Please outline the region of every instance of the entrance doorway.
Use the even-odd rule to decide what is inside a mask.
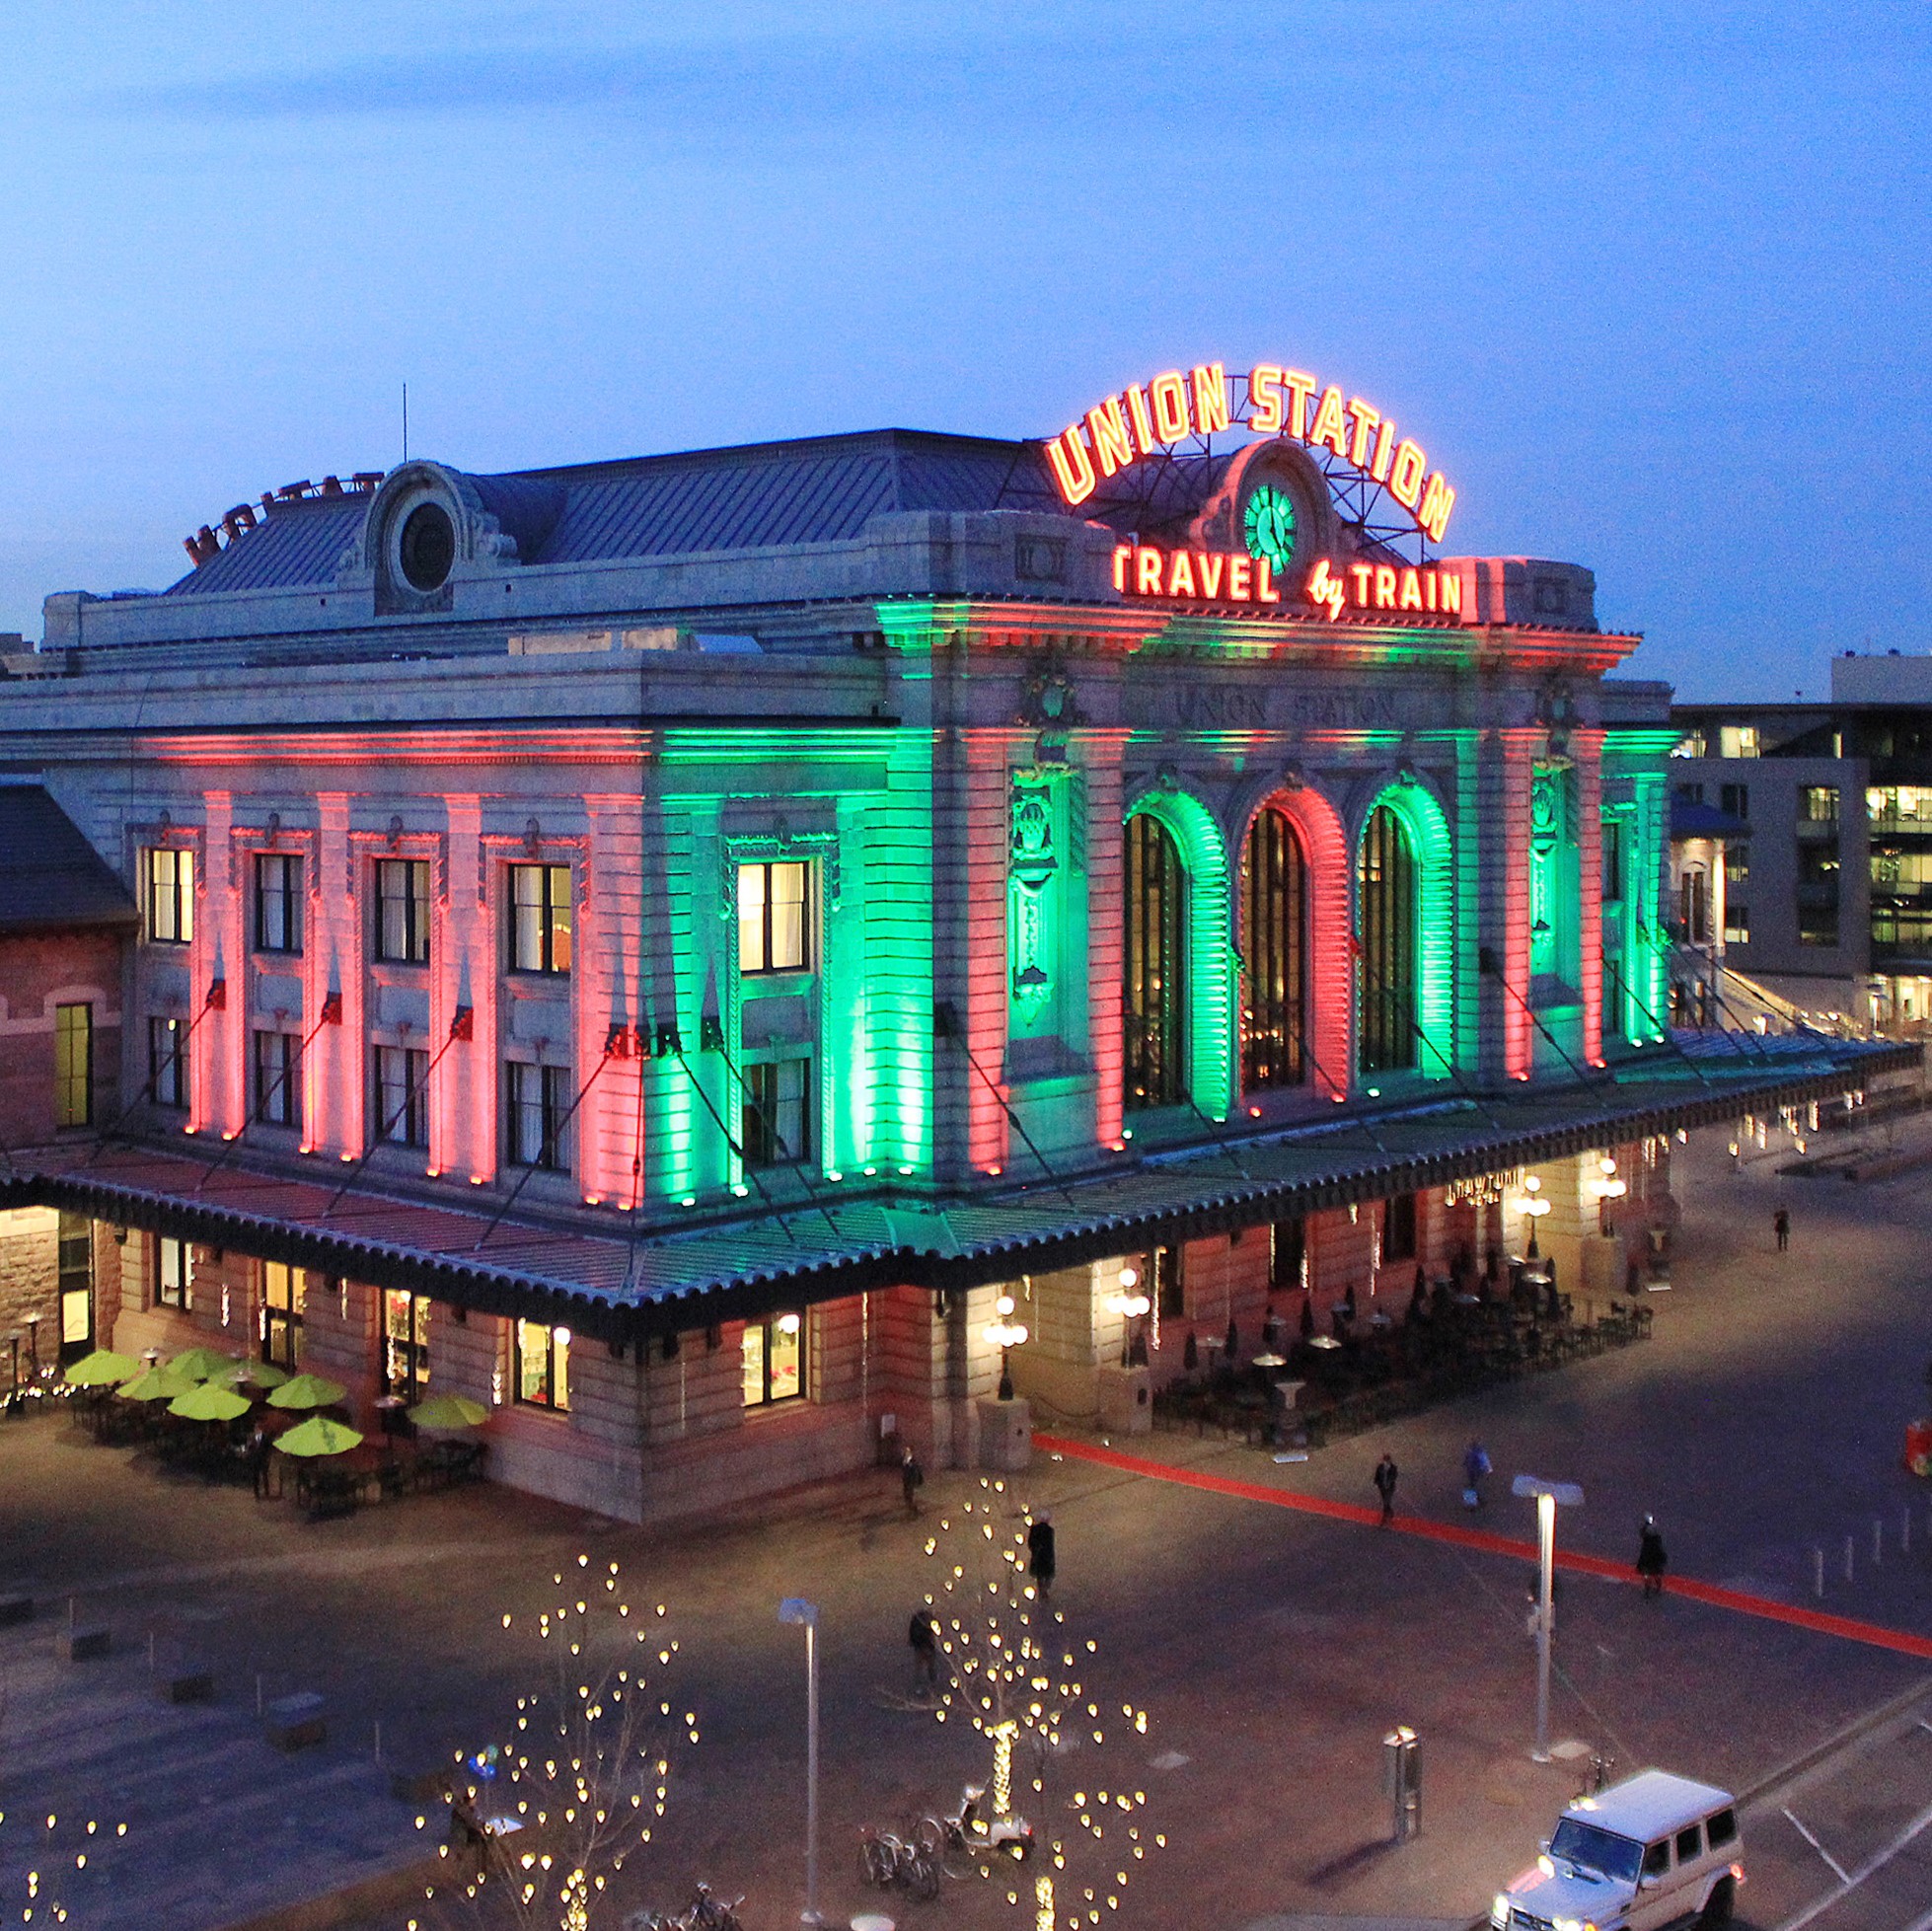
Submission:
[[[95,1290],[93,1251],[93,1223],[88,1218],[62,1212],[58,1218],[57,1242],[57,1273],[60,1324],[59,1360],[64,1367],[92,1351],[95,1345]]]

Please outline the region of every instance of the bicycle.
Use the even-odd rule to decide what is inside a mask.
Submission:
[[[670,1915],[647,1909],[628,1915],[623,1921],[622,1931],[744,1931],[736,1909],[743,1901],[743,1894],[728,1903],[714,1896],[707,1885],[700,1883],[695,1888],[692,1899],[683,1912]]]
[[[962,1850],[981,1860],[1001,1851],[1018,1861],[1025,1861],[1033,1848],[1033,1827],[1025,1819],[1015,1817],[982,1820],[979,1810],[986,1796],[984,1785],[964,1785],[957,1811],[942,1817],[929,1816],[922,1820],[921,1832],[935,1835],[934,1852],[942,1845]]]
[[[916,1831],[911,1840],[868,1826],[860,1832],[859,1855],[861,1879],[883,1890],[898,1887],[923,1901],[937,1897],[943,1873],[934,1848]]]
[[[1583,1784],[1572,1799],[1573,1804],[1595,1796],[1604,1789],[1609,1781],[1617,1759],[1610,1752],[1593,1752],[1589,1760],[1589,1767]]]

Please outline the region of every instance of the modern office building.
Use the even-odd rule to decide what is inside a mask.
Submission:
[[[1133,1426],[1185,1346],[1281,1305],[1408,1295],[1415,1278],[1515,1246],[1524,1182],[1554,1204],[1540,1233],[1569,1283],[1615,1290],[1669,1229],[1671,1136],[1701,1122],[1842,1101],[1900,1056],[1804,1038],[1701,1057],[1666,1037],[1669,752],[1678,738],[1663,688],[1611,678],[1638,640],[1598,627],[1591,572],[1568,563],[1443,555],[1454,491],[1414,441],[1346,391],[1268,364],[1231,380],[1217,364],[1120,390],[1061,435],[1037,443],[889,431],[488,476],[434,462],[271,491],[195,531],[190,571],[160,593],[51,596],[36,675],[0,684],[0,766],[56,798],[143,914],[118,994],[129,1050],[104,1132],[17,1154],[0,1199],[97,1221],[96,1330],[131,1352],[202,1342],[319,1369],[368,1403],[437,1387],[481,1398],[497,1477],[620,1517],[659,1517],[870,1463],[889,1435],[943,1462],[1010,1452],[1000,1367],[1045,1418]]]

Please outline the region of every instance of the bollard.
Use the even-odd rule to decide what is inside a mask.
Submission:
[[[1824,1579],[1825,1565],[1823,1548],[1820,1545],[1813,1549],[1814,1563],[1815,1596],[1821,1600],[1824,1594]]]
[[[1854,1537],[1848,1533],[1845,1538],[1844,1553],[1844,1564],[1845,1578],[1848,1583],[1854,1579]]]
[[[1411,1727],[1402,1724],[1383,1738],[1384,1787],[1392,1807],[1392,1839],[1398,1843],[1420,1833],[1420,1787],[1421,1777],[1419,1737]]]
[[[1873,1528],[1873,1549],[1872,1560],[1875,1567],[1882,1565],[1883,1536],[1883,1518],[1875,1518]]]

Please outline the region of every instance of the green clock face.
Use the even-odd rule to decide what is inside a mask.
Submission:
[[[1294,502],[1288,493],[1270,484],[1264,483],[1254,489],[1247,501],[1244,514],[1245,543],[1250,554],[1258,558],[1265,557],[1278,576],[1285,575],[1295,552],[1297,537],[1297,522]]]

